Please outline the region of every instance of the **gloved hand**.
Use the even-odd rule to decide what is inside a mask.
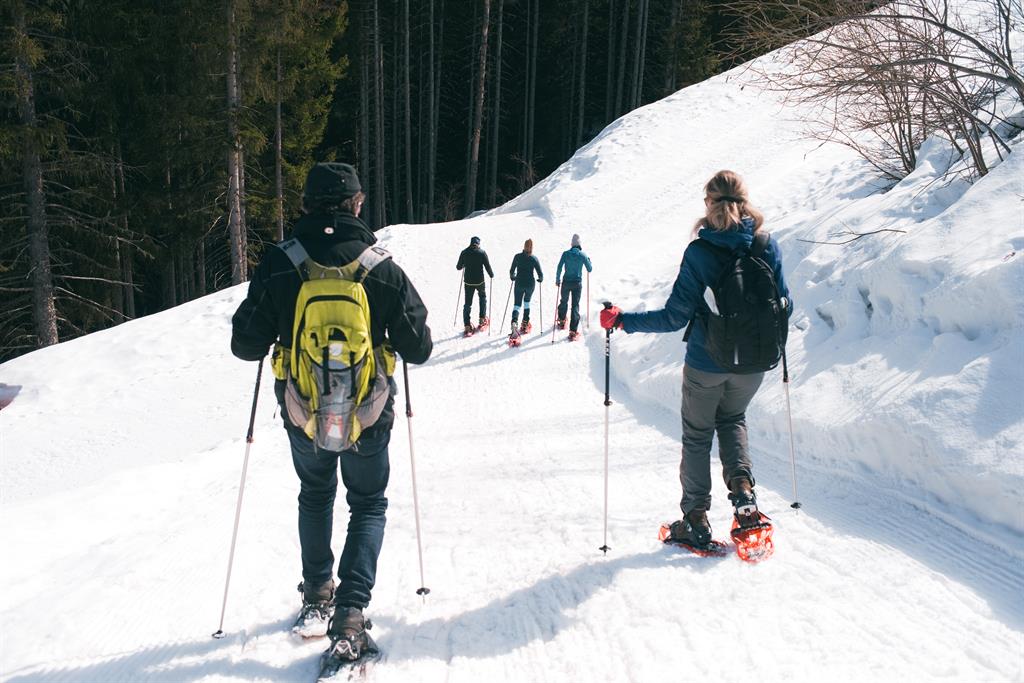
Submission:
[[[610,304],[610,302],[606,302],[605,307],[600,313],[600,323],[603,328],[609,330],[622,328],[621,317],[622,313],[619,308]]]
[[[560,281],[556,280],[555,285],[556,283],[556,287],[560,287]]]

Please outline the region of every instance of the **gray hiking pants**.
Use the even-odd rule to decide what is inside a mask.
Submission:
[[[698,370],[685,366],[684,373],[682,403],[682,422],[683,432],[680,476],[683,492],[681,507],[684,515],[695,509],[709,510],[711,506],[711,488],[710,454],[714,433],[718,434],[720,459],[726,484],[736,476],[746,476],[754,483],[748,449],[745,411],[762,382],[765,373],[747,374],[713,373]]]

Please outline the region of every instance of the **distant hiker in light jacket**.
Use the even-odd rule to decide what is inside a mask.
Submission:
[[[579,234],[572,234],[570,249],[563,252],[557,266],[556,273],[556,286],[561,286],[560,300],[557,311],[557,319],[556,326],[560,329],[565,329],[567,312],[569,308],[569,301],[571,296],[571,314],[569,322],[570,333],[568,338],[575,339],[578,335],[578,327],[580,318],[579,307],[582,291],[583,268],[585,267],[588,273],[592,271],[591,259],[582,251]],[[563,267],[565,272],[564,279],[562,276]]]
[[[475,235],[471,240],[469,246],[461,252],[456,266],[457,270],[465,270],[464,278],[465,302],[463,309],[463,320],[466,334],[471,334],[474,330],[471,324],[471,312],[474,293],[479,296],[479,327],[484,329],[489,323],[487,316],[487,299],[484,273],[485,269],[488,276],[493,278],[494,274],[485,251],[480,248],[481,239]]]
[[[514,256],[510,269],[510,277],[514,283],[514,298],[511,327],[513,335],[517,332],[524,334],[528,333],[532,328],[530,323],[531,301],[536,283],[543,283],[543,273],[538,259],[532,254],[533,244],[532,239],[527,239],[524,244],[523,251]],[[520,308],[523,308],[523,314],[522,327],[517,330]]]
[[[706,514],[711,505],[710,451],[713,437],[717,432],[723,473],[738,519],[757,519],[756,498],[753,491],[754,479],[748,445],[745,410],[762,383],[764,373],[737,374],[726,371],[712,360],[706,347],[704,325],[693,325],[686,347],[682,404],[683,443],[680,476],[683,492],[680,505],[684,518],[670,525],[671,539],[700,548],[707,547],[713,535]],[[639,313],[622,313],[616,306],[601,312],[601,325],[607,329],[621,328],[626,332],[673,332],[686,327],[693,317],[698,319],[711,313],[705,298],[706,289],[716,285],[731,262],[729,254],[749,249],[764,221],[763,215],[749,203],[747,189],[739,176],[731,171],[720,171],[705,186],[706,215],[698,221],[694,231],[699,239],[689,243],[670,295],[663,309]],[[772,269],[778,292],[784,299],[786,317],[793,308],[782,269],[781,252],[775,238],[769,238],[762,257]]]
[[[388,376],[388,397],[379,418],[364,429],[351,449],[338,452],[317,448],[302,427],[291,422],[285,400],[286,380],[275,381],[275,391],[290,444],[293,464],[301,484],[298,500],[298,525],[303,582],[299,584],[303,605],[293,630],[303,637],[329,635],[332,643],[328,651],[344,659],[356,659],[367,646],[363,610],[369,605],[384,534],[389,466],[388,448],[394,416],[395,382]],[[334,162],[317,164],[308,173],[303,196],[303,214],[291,233],[314,263],[330,267],[349,265],[377,241],[373,233],[358,217],[364,198],[354,167]],[[247,295],[232,318],[231,350],[239,359],[254,361],[263,358],[275,341],[288,351],[293,344],[293,327],[297,298],[304,279],[284,249],[286,242],[268,250],[254,272]],[[362,281],[369,307],[371,343],[375,350],[387,343],[409,363],[424,363],[432,352],[432,339],[426,323],[427,311],[417,291],[397,263],[389,257],[373,267]],[[349,520],[337,572],[340,582],[335,591],[332,528],[339,470],[347,493]]]

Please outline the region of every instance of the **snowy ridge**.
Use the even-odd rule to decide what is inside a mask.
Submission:
[[[410,372],[428,599],[420,600],[408,447],[401,415],[392,436],[389,522],[370,614],[387,659],[374,674],[377,681],[647,681],[686,678],[856,681],[870,679],[1024,681],[1024,520],[1018,506],[1024,436],[1022,310],[1024,235],[1020,138],[1011,157],[974,185],[936,183],[944,150],[934,141],[914,175],[882,195],[869,170],[848,151],[803,140],[774,96],[756,90],[735,70],[624,116],[536,188],[485,217],[434,226],[395,226],[378,234],[426,299],[437,346],[429,363]],[[214,641],[255,368],[229,356],[229,319],[245,288],[233,288],[165,312],[0,365],[0,382],[24,385],[22,395],[0,414],[1,681],[311,681],[323,643],[293,641],[287,632],[298,604],[299,554],[295,526],[296,481],[265,369],[223,642]],[[760,505],[776,522],[777,555],[762,565],[702,559],[659,546],[656,526],[677,516],[681,334],[613,336],[608,556],[602,555],[603,335],[595,323],[600,300],[609,298],[627,310],[660,307],[669,292],[709,175],[726,166],[743,174],[781,245],[797,309],[789,347],[802,512],[792,511],[785,407],[779,372],[770,375],[749,414]],[[555,263],[575,231],[596,265],[589,287],[592,326],[584,342],[551,341]],[[458,284],[457,253],[478,234],[497,274],[492,291],[494,334],[463,339],[452,323]],[[545,270],[533,335],[509,350],[499,327],[508,290],[507,264],[529,236]],[[730,522],[723,484],[716,480],[711,523],[722,538]],[[817,244],[838,230],[906,230],[869,236],[842,247]],[[345,504],[339,498],[337,550]]]

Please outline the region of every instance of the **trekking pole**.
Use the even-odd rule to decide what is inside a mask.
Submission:
[[[235,514],[233,531],[231,540],[220,622],[218,630],[210,635],[217,640],[225,636],[223,629],[229,587],[239,525],[240,515],[245,485],[251,445],[253,441],[254,425],[264,358],[259,361],[248,430],[246,437],[246,446]]]
[[[543,298],[542,294],[543,290],[543,286],[538,290],[539,304],[539,316],[538,318],[540,327],[539,334],[543,334]]]
[[[464,277],[465,273],[463,272],[460,278],[460,283],[457,298],[457,302],[455,312],[453,319],[453,326],[457,326],[458,309],[459,303],[461,299],[464,283]]]
[[[790,441],[791,469],[794,501],[790,507],[799,510],[802,506],[798,499],[795,460],[795,449],[791,405],[790,398],[788,364],[785,349],[783,349],[782,357],[783,367],[783,381],[785,392]]]
[[[589,332],[590,314],[590,309],[589,278],[589,270],[587,273],[586,298],[587,296],[586,311],[586,331]]]
[[[606,331],[606,337],[604,350],[605,358],[605,398],[604,402],[605,408],[604,441],[604,544],[599,548],[605,555],[610,548],[607,544],[608,526],[608,491],[609,469],[609,412],[611,403],[610,398],[610,337],[613,329],[609,327]],[[603,305],[605,309],[611,309],[612,303],[606,301]]]
[[[490,297],[488,315],[488,335],[492,335],[493,300],[493,275],[490,279]]]
[[[406,411],[408,431],[414,511],[421,582],[421,587],[415,592],[422,596],[425,602],[425,596],[430,593],[430,589],[425,587],[424,570],[419,513],[418,508],[418,497],[416,481],[414,451],[412,429],[412,419],[413,415],[409,390],[408,367],[403,357],[403,369],[406,403]]]
[[[509,292],[507,298],[506,305],[503,312],[503,317],[501,325],[501,328],[504,329],[504,325],[506,318],[511,295],[514,284],[514,280],[510,285]]]
[[[560,285],[556,285],[555,315],[552,328],[552,338],[551,343],[555,343],[555,334],[557,327],[557,322],[558,310],[560,295]]]

